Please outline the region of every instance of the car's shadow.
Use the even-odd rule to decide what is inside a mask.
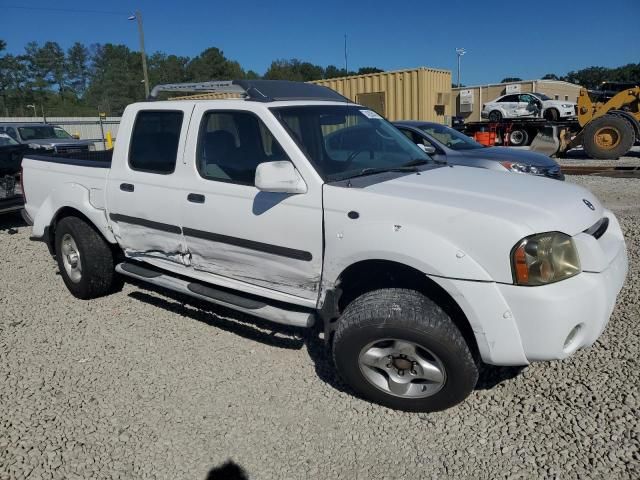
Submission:
[[[235,310],[203,301],[175,292],[167,290],[140,281],[133,280],[129,281],[141,289],[128,294],[132,298],[223,330],[253,341],[257,341],[274,348],[299,350],[306,346],[309,357],[313,361],[316,374],[324,382],[341,392],[355,394],[348,386],[341,381],[334,367],[330,350],[321,336],[321,327],[318,322],[313,328],[307,329],[282,325],[239,312]],[[516,377],[525,367],[499,367],[481,364],[479,378],[475,390],[488,390],[503,382]]]

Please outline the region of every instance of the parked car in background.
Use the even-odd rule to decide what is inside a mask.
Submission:
[[[546,155],[534,152],[506,147],[487,147],[454,129],[439,123],[414,121],[400,121],[394,123],[406,136],[425,150],[434,160],[450,164],[529,174],[564,180],[564,176],[558,163]]]
[[[482,118],[487,118],[492,121],[499,121],[503,119],[520,118],[524,118],[528,117],[535,118],[544,118],[550,121],[555,121],[566,118],[572,118],[576,116],[576,103],[568,101],[554,100],[542,93],[521,93],[504,95],[484,104],[481,114]]]
[[[32,149],[51,150],[62,153],[86,152],[95,150],[93,141],[89,140],[80,140],[75,138],[59,126],[49,124],[37,123],[6,123],[0,125],[0,133],[5,133],[19,143],[27,145]]]

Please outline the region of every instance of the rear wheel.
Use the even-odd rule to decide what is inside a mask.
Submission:
[[[501,121],[503,117],[501,112],[496,110],[490,112],[488,117],[490,121],[497,122]]]
[[[583,139],[583,148],[590,157],[598,159],[617,159],[621,156],[626,154],[632,147],[635,141],[635,134],[631,125],[623,118],[613,115],[605,115],[588,123],[584,130]]]
[[[401,289],[383,289],[366,293],[354,300],[346,309],[339,321],[333,344],[333,356],[337,371],[345,381],[364,398],[391,408],[408,411],[434,411],[446,409],[464,400],[473,390],[478,378],[478,368],[470,349],[458,328],[443,310],[428,298],[416,291]]]
[[[115,265],[113,252],[103,237],[82,219],[75,217],[65,217],[57,223],[55,233],[55,244],[56,258],[62,278],[69,291],[76,297],[82,299],[90,299],[106,295],[115,291],[122,287],[122,279],[115,273]]]
[[[508,140],[511,146],[523,146],[527,145],[529,138],[527,131],[523,129],[513,129],[509,134]]]

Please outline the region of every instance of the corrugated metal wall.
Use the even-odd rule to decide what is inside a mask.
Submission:
[[[448,123],[451,115],[450,106],[451,100],[451,72],[423,67],[415,69],[394,71],[324,80],[310,82],[328,87],[334,90],[355,102],[362,103],[361,94],[384,93],[384,112],[378,112],[382,114],[389,120],[416,120],[435,121],[441,123]]]
[[[64,129],[71,134],[78,134],[81,139],[102,139],[102,135],[98,117],[47,117],[47,123],[61,126]],[[113,137],[117,137],[118,129],[121,117],[108,117],[103,121],[104,133],[110,131]],[[42,123],[42,117],[0,117],[0,123]]]

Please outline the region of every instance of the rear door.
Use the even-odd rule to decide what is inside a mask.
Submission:
[[[250,110],[228,110],[212,108],[205,103],[196,106],[193,119],[201,119],[199,126],[193,125],[186,156],[186,166],[190,173],[184,185],[180,200],[182,208],[183,230],[194,274],[208,282],[307,306],[315,306],[318,297],[322,262],[323,231],[321,184],[311,181],[300,158],[296,167],[306,181],[309,190],[303,194],[290,194],[259,191],[254,185],[255,171],[259,163],[280,160],[296,161],[280,145],[293,144],[275,118],[269,115],[260,116]]]
[[[193,106],[178,102],[163,102],[159,109],[149,110],[134,104],[132,115],[126,114],[119,132],[132,132],[129,138],[117,138],[114,159],[107,186],[107,209],[114,233],[127,257],[145,261],[163,267],[183,267],[185,247],[180,226],[180,197],[177,189],[180,170],[176,168],[182,159],[190,116]]]

